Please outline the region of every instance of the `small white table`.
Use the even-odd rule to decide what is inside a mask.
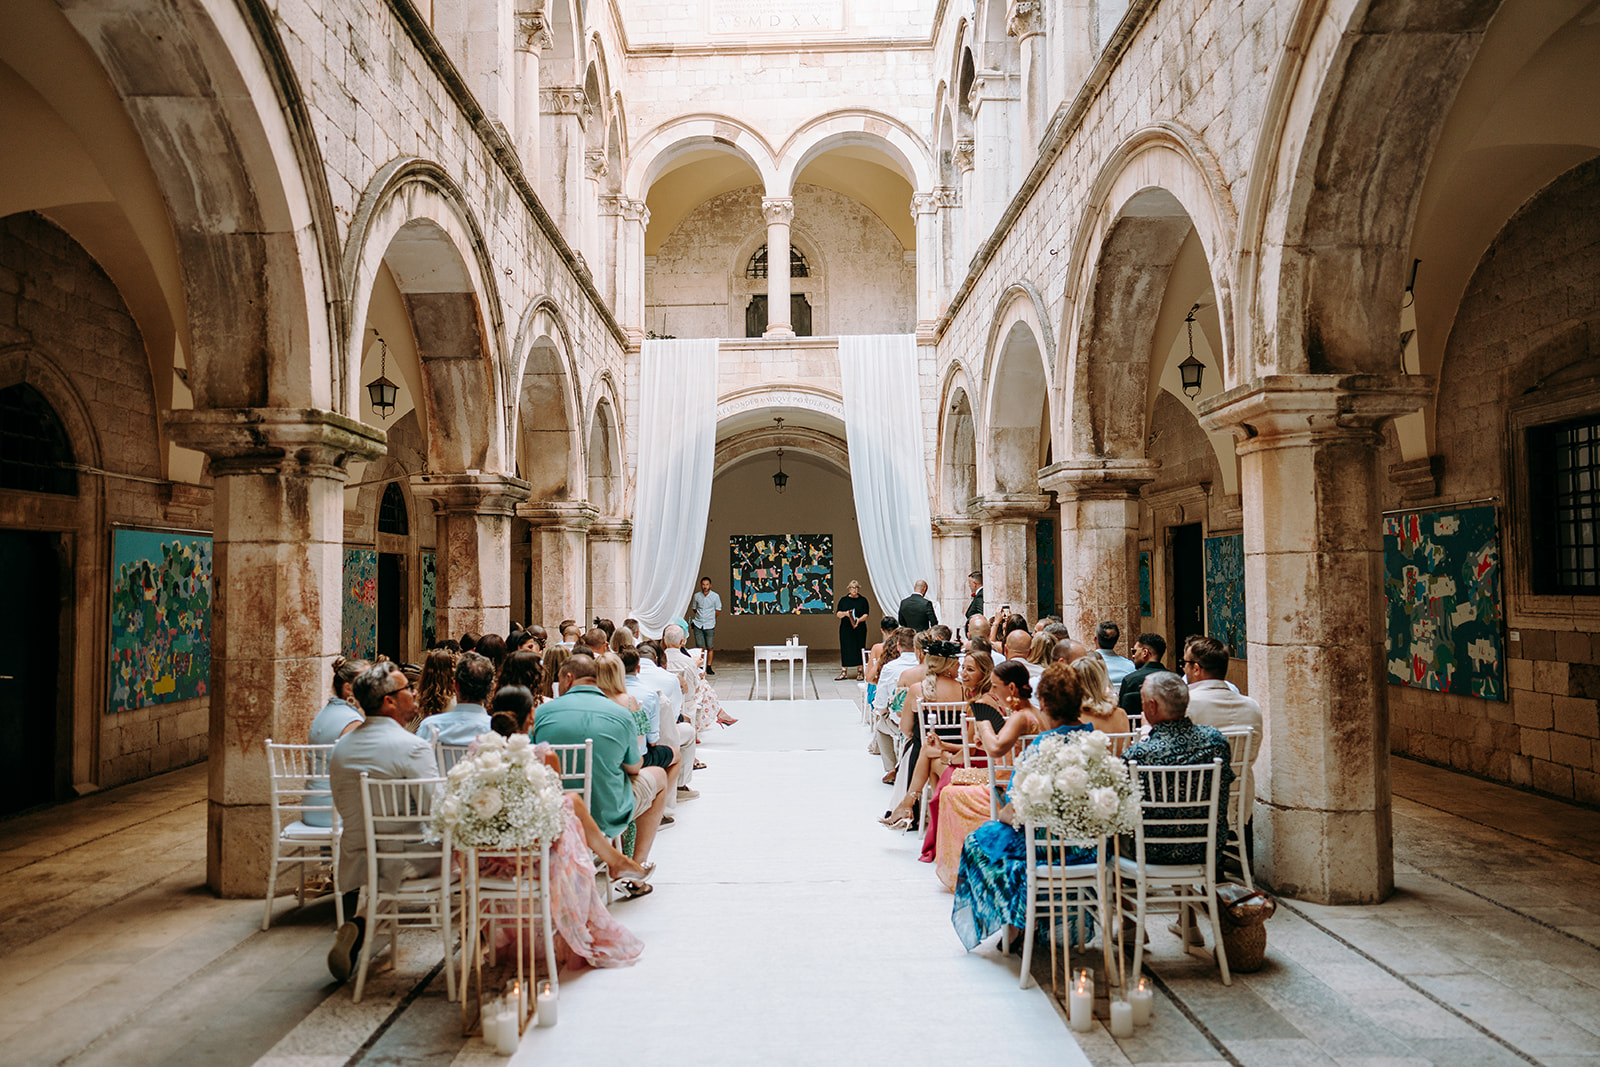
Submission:
[[[777,645],[754,645],[754,664],[756,671],[757,687],[760,683],[762,662],[766,662],[766,681],[767,695],[765,699],[771,700],[771,665],[774,660],[782,661],[787,660],[789,667],[789,698],[794,700],[795,661],[799,659],[801,666],[802,690],[807,668],[807,645],[798,645],[781,644]]]

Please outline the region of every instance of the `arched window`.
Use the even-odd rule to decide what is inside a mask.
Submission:
[[[75,460],[65,428],[48,400],[32,386],[23,383],[0,389],[0,488],[63,495],[77,495]]]
[[[405,536],[409,533],[407,509],[403,494],[397,482],[390,482],[386,487],[381,501],[378,519],[378,532]]]
[[[768,277],[768,245],[762,244],[751,257],[746,266],[746,278],[763,279]],[[802,278],[809,277],[809,266],[802,252],[791,244],[790,249],[790,278]]]

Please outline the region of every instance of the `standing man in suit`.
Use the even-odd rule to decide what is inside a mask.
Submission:
[[[969,591],[971,598],[964,612],[964,616],[970,620],[972,616],[984,616],[984,598],[981,571],[975,571],[968,575]]]
[[[410,779],[439,777],[431,743],[404,728],[414,713],[414,687],[392,662],[382,661],[360,674],[351,685],[352,694],[367,718],[359,727],[338,739],[329,759],[329,777],[333,801],[343,821],[340,849],[339,881],[345,892],[344,910],[348,920],[339,928],[327,960],[330,973],[341,983],[353,972],[365,931],[365,918],[357,913],[360,887],[367,882],[368,870],[361,777],[364,771],[372,779]],[[413,869],[410,861],[387,861],[379,866],[381,880],[428,876],[432,871]]]
[[[901,627],[905,627],[917,632],[921,632],[937,624],[937,616],[933,603],[925,596],[929,584],[924,580],[918,579],[914,585],[914,592],[901,601],[898,611],[898,620]]]

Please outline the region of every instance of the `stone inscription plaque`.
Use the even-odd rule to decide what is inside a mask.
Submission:
[[[837,32],[844,29],[844,0],[711,0],[709,7],[709,31],[716,34],[795,33]]]

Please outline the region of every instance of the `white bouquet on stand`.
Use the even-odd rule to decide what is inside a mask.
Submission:
[[[1066,839],[1091,842],[1134,831],[1139,808],[1125,761],[1110,754],[1107,736],[1099,731],[1080,731],[1065,738],[1054,733],[1033,744],[1017,762],[1013,773],[1011,794],[1014,809],[1021,817],[1048,828],[1053,835]]]
[[[449,826],[455,845],[486,850],[509,850],[531,847],[541,840],[554,841],[565,829],[561,778],[537,756],[526,734],[514,734],[508,739],[490,731],[478,737],[476,751],[455,764],[432,810],[432,828],[436,834]]]

